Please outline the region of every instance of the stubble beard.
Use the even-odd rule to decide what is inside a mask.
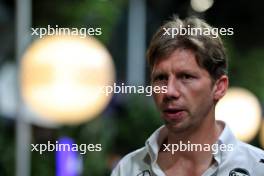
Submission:
[[[206,117],[195,117],[191,115],[188,112],[188,116],[181,122],[171,122],[164,119],[165,125],[169,131],[173,133],[178,135],[183,134],[189,134],[195,132],[201,125],[204,122],[205,118]]]

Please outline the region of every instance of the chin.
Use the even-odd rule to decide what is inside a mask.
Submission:
[[[185,132],[189,127],[188,125],[183,123],[184,122],[178,123],[174,123],[166,122],[166,126],[168,130],[172,132],[177,133]]]

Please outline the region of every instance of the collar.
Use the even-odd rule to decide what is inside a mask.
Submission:
[[[220,136],[219,137],[217,142],[218,146],[218,152],[214,154],[213,153],[214,158],[217,162],[217,164],[219,164],[225,160],[230,153],[234,150],[237,143],[237,139],[236,139],[228,125],[225,122],[221,121],[217,121],[217,123],[220,123],[224,125],[224,128]],[[151,161],[152,164],[157,162],[158,154],[161,145],[168,133],[168,131],[164,124],[152,134],[147,140],[145,144],[146,149],[148,154],[149,154]],[[220,145],[223,144],[227,146],[230,146],[231,151],[224,151],[220,149]]]
[[[154,132],[148,139],[145,144],[147,151],[151,159],[151,163],[156,162],[158,157],[158,153],[161,145],[162,145],[162,141],[164,140],[168,133],[168,131],[164,124]]]
[[[219,144],[218,147],[218,148],[220,152],[217,153],[221,154],[221,162],[222,162],[226,159],[228,155],[234,151],[237,145],[238,141],[232,132],[230,128],[225,122],[221,121],[217,121],[218,123],[222,123],[224,126],[224,128],[217,142]],[[229,148],[227,149],[231,149],[229,150],[224,151],[220,149],[219,148],[219,147],[222,143],[223,144]]]

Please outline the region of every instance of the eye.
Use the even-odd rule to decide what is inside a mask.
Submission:
[[[163,74],[161,74],[154,76],[153,82],[154,81],[162,81],[167,80],[167,76]]]
[[[189,74],[182,74],[181,77],[183,80],[189,80],[194,78],[195,77]]]

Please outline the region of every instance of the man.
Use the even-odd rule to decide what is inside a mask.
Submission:
[[[151,69],[151,81],[153,86],[167,86],[167,93],[154,93],[154,100],[166,125],[161,127],[152,134],[146,142],[144,147],[129,154],[123,158],[112,172],[112,176],[202,176],[241,176],[264,176],[264,152],[261,150],[237,140],[224,122],[215,120],[215,108],[216,104],[225,94],[228,87],[227,64],[227,60],[224,48],[221,40],[219,36],[215,37],[209,32],[212,28],[202,20],[195,18],[189,18],[182,20],[175,18],[161,27],[154,36],[150,44],[147,55],[149,64]],[[194,34],[174,35],[176,31],[190,28],[197,29],[198,32]]]

